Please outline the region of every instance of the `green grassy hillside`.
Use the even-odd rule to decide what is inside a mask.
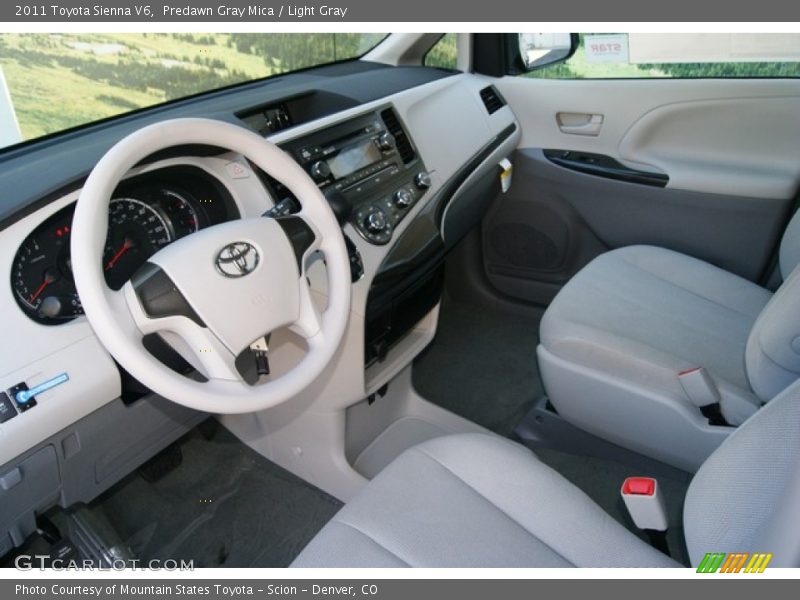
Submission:
[[[24,138],[29,139],[131,110],[199,92],[307,66],[360,55],[382,38],[382,34],[141,34],[0,34],[0,61]]]

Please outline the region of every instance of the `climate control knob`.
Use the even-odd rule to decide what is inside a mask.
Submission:
[[[425,171],[421,171],[414,176],[414,182],[417,188],[421,190],[426,190],[431,187],[432,181],[429,173]]]
[[[395,206],[401,209],[404,209],[410,206],[413,201],[413,195],[406,188],[401,188],[394,193],[393,198],[393,202]]]
[[[326,179],[331,173],[330,167],[326,161],[318,161],[313,163],[310,169],[310,174],[314,180],[319,181]]]
[[[385,213],[382,210],[378,209],[369,214],[366,218],[364,224],[368,232],[375,234],[383,232],[387,225],[387,221]]]
[[[379,149],[386,151],[392,150],[395,146],[395,139],[393,135],[389,133],[383,133],[376,139],[376,143]]]

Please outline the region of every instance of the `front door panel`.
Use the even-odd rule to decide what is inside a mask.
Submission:
[[[497,199],[484,221],[482,240],[485,270],[490,282],[502,293],[527,302],[546,305],[564,282],[596,255],[611,248],[634,244],[653,244],[689,254],[755,281],[765,273],[791,208],[800,180],[800,80],[655,79],[651,80],[555,80],[506,77],[495,83],[513,109],[522,126],[522,140],[515,158],[514,183],[509,193]],[[546,157],[545,149],[571,151],[570,156],[588,155],[588,169],[576,169]],[[579,126],[574,115],[588,115],[592,133]],[[624,176],[631,173],[643,175],[638,179]]]

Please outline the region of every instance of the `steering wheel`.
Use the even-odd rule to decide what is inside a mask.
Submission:
[[[205,412],[233,414],[263,410],[295,397],[319,377],[331,361],[344,335],[350,308],[350,265],[341,230],[332,210],[314,182],[290,156],[252,131],[221,121],[193,118],[169,120],[147,126],[121,140],[98,162],[85,183],[75,209],[71,239],[71,258],[75,282],[87,319],[102,344],[124,369],[154,392],[177,403]],[[118,292],[106,285],[102,262],[112,193],[129,170],[149,155],[172,146],[200,144],[226,148],[244,156],[288,188],[299,200],[303,209],[295,215],[278,219],[264,217],[244,218],[206,228],[171,243],[154,254]],[[287,373],[256,386],[246,383],[235,366],[236,357],[264,335],[286,326],[304,338],[308,349],[301,361]],[[189,378],[160,363],[143,345],[144,335],[158,333],[205,377],[205,381]],[[324,256],[328,277],[328,307],[321,313],[314,305],[305,268],[306,257],[317,250]]]

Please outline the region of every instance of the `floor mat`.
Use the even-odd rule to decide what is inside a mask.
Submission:
[[[657,478],[658,484],[667,506],[669,528],[666,536],[672,558],[688,565],[688,557],[685,547],[682,516],[684,500],[689,482],[689,476],[679,479],[668,477],[658,470],[648,471],[634,470],[630,467],[615,461],[577,455],[544,448],[531,448],[540,460],[558,472],[582,490],[616,520],[638,536],[647,541],[646,535],[635,527],[629,516],[620,495],[620,489],[624,480],[630,476],[648,476]]]
[[[510,435],[516,425],[543,393],[536,360],[539,324],[537,320],[472,306],[447,299],[443,303],[435,340],[416,361],[413,370],[413,382],[417,391],[428,400],[504,436]]]
[[[340,502],[267,460],[240,442],[220,425],[203,435],[198,429],[182,440],[182,464],[152,484],[137,474],[131,475],[92,504],[90,509],[102,512],[140,560],[177,559],[194,560],[195,567],[286,567],[341,506]]]

